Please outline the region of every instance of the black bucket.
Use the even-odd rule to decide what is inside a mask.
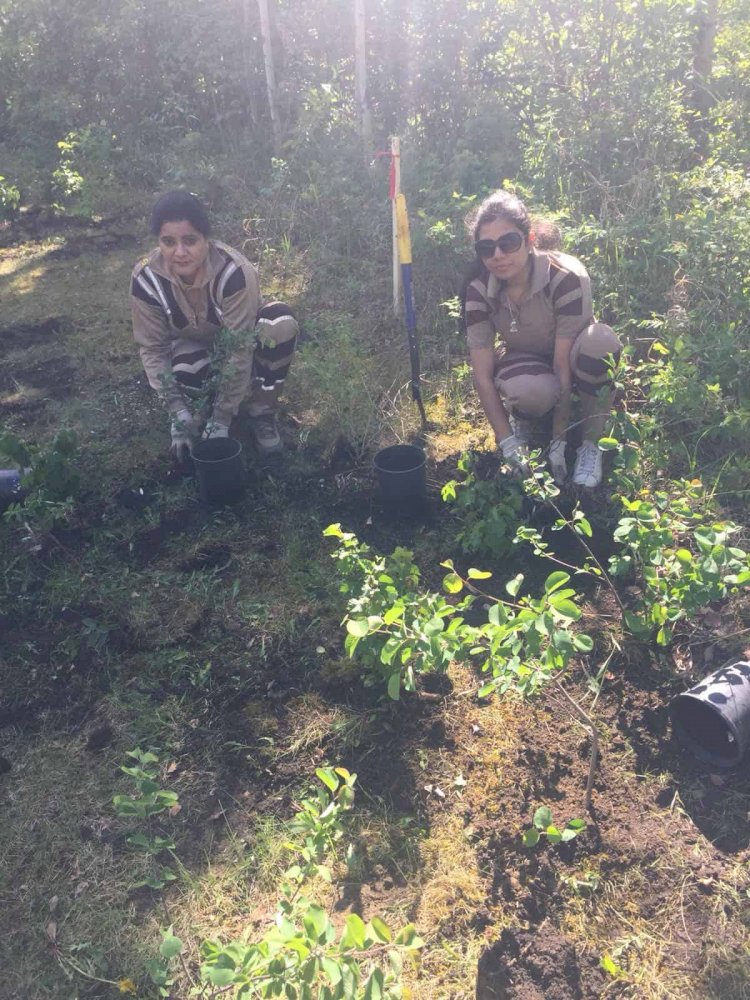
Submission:
[[[750,662],[740,661],[717,670],[691,689],[673,699],[669,710],[674,733],[700,760],[715,766],[731,767],[740,763],[750,743]]]
[[[204,503],[214,505],[224,505],[233,503],[242,499],[245,487],[245,472],[242,459],[242,444],[231,438],[213,438],[206,440],[202,440],[193,446],[192,455],[200,498]]]
[[[425,452],[420,447],[406,444],[398,444],[379,450],[374,457],[374,465],[379,486],[380,495],[385,506],[391,512],[413,513],[423,509],[426,498]]]

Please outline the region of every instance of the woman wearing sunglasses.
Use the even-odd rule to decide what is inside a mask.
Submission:
[[[499,191],[486,198],[469,220],[477,258],[469,274],[463,296],[464,319],[476,389],[504,460],[517,472],[525,467],[530,437],[529,421],[552,412],[552,435],[548,459],[554,479],[561,484],[567,479],[566,436],[573,423],[581,423],[582,442],[575,456],[572,479],[575,486],[594,488],[602,480],[602,456],[597,444],[612,403],[612,363],[619,358],[621,344],[611,328],[594,320],[589,276],[580,261],[569,255],[539,248],[525,203],[509,192]],[[572,414],[572,392],[579,397],[579,413]]]

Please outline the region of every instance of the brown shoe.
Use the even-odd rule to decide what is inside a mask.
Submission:
[[[279,431],[275,413],[267,413],[248,417],[248,424],[254,437],[257,449],[262,454],[270,454],[279,452],[283,450],[283,443]]]

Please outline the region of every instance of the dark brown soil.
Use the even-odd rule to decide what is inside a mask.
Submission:
[[[479,963],[476,993],[476,1000],[598,1000],[603,994],[607,984],[595,958],[582,956],[573,944],[550,928],[542,926],[534,931],[505,930],[498,941],[484,952]],[[610,990],[607,995],[616,996]]]
[[[47,401],[62,399],[71,395],[75,389],[76,373],[72,363],[66,356],[56,356],[26,367],[18,366],[6,366],[0,377],[0,413],[29,413],[43,407]]]
[[[11,351],[24,350],[35,345],[55,343],[64,337],[70,328],[70,320],[65,317],[52,317],[38,324],[18,324],[0,330],[0,357]]]

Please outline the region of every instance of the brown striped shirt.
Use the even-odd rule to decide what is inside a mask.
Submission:
[[[509,350],[528,352],[548,358],[553,356],[555,343],[558,338],[571,340],[594,321],[590,281],[587,271],[580,261],[569,255],[555,251],[532,251],[530,255],[532,263],[530,286],[524,299],[518,304],[511,303],[505,291],[504,283],[483,267],[481,274],[470,283],[466,292],[465,314],[467,339],[470,347],[494,347],[498,335]]]

